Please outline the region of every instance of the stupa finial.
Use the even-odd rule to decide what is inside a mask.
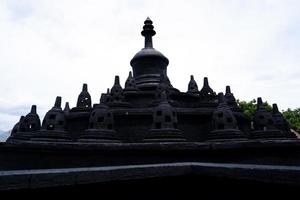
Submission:
[[[63,111],[65,112],[69,112],[70,110],[69,102],[66,102],[65,105],[65,107]]]
[[[82,91],[87,92],[88,88],[88,85],[85,83],[84,82],[82,89]]]
[[[203,84],[205,87],[209,86],[208,79],[207,77],[204,77],[204,84]]]
[[[263,109],[264,107],[263,102],[261,97],[258,97],[257,100],[257,109]]]
[[[190,81],[188,85],[188,92],[193,93],[198,93],[199,91],[198,90],[198,86],[195,80],[194,81],[194,77],[192,74],[190,77]]]
[[[61,97],[59,96],[57,96],[55,102],[54,107],[57,108],[61,108]]]
[[[157,33],[154,30],[154,26],[151,24],[153,24],[152,20],[148,17],[147,18],[144,22],[143,31],[141,33],[143,37],[144,35],[145,39],[145,48],[153,48],[152,36],[153,36]]]
[[[36,114],[37,112],[37,106],[36,105],[32,105],[30,113],[32,114]]]
[[[276,103],[275,102],[272,106],[272,110],[274,114],[277,113],[279,113],[279,111],[278,107]]]
[[[120,80],[118,75],[115,76],[114,85],[120,85]]]
[[[226,94],[230,94],[231,93],[231,89],[230,86],[226,86]]]

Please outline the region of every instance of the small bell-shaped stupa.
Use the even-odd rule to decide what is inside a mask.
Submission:
[[[210,86],[209,87],[208,78],[206,77],[204,77],[203,84],[203,86],[199,93],[200,93],[201,96],[205,98],[209,97],[213,97],[217,95],[216,94]]]
[[[267,138],[271,138],[282,137],[283,135],[280,131],[280,130],[276,128],[274,119],[271,113],[272,112],[270,112],[266,110],[261,97],[260,97],[258,98],[257,99],[257,108],[254,117],[253,123],[254,127],[254,131],[251,132],[250,137],[253,138],[260,138],[262,137]]]
[[[16,140],[30,140],[41,128],[41,124],[39,116],[37,115],[36,106],[37,105],[32,105],[31,110],[25,117],[21,117],[20,121],[16,124],[12,131],[13,132],[14,132],[13,136],[12,136],[8,139],[9,141]]]
[[[212,122],[213,131],[209,134],[209,138],[212,139],[220,139],[237,138],[241,138],[245,136],[242,133],[238,128],[238,127],[236,119],[231,110],[227,104],[224,96],[223,93],[219,93],[218,96],[218,106],[214,112],[213,111]]]
[[[115,130],[113,130],[114,120],[113,114],[106,105],[102,104],[98,104],[100,105],[96,105],[91,113],[89,120],[89,126],[87,130],[85,130],[84,135],[83,133],[78,141],[102,143],[103,142],[119,142],[118,138],[116,134]]]
[[[32,140],[39,141],[67,141],[72,139],[67,135],[66,126],[67,128],[67,126],[65,114],[61,107],[61,97],[57,96],[56,99],[55,103],[51,110],[48,111],[44,117],[41,130],[32,138]]]
[[[177,141],[185,141],[185,139],[182,133],[178,128],[178,125],[176,109],[172,107],[169,103],[167,99],[167,96],[165,91],[163,91],[161,97],[161,103],[154,109],[153,116],[153,128],[150,130],[148,135],[146,135],[145,141]]]
[[[278,129],[284,134],[286,134],[288,138],[289,137],[295,138],[296,136],[289,130],[291,129],[289,124],[287,120],[285,119],[283,115],[279,110],[277,104],[273,104],[272,107],[272,115],[274,120],[275,126]]]
[[[199,93],[198,86],[195,80],[194,81],[194,77],[192,74],[190,77],[190,81],[188,85],[188,91],[186,92],[191,93],[197,93],[195,94]]]
[[[115,76],[114,84],[110,91],[109,98],[109,100],[108,105],[112,107],[128,107],[129,105],[126,101],[125,103],[125,98],[123,89],[120,84],[120,80],[119,76]]]
[[[129,75],[125,83],[125,85],[124,92],[129,93],[136,93],[137,89],[136,85],[135,80],[132,75],[132,73],[130,70]]]
[[[83,84],[82,90],[78,97],[76,109],[74,110],[81,110],[79,111],[83,110],[81,111],[90,110],[91,108],[91,103],[92,105],[91,98],[91,97],[88,91],[88,86],[87,84]]]

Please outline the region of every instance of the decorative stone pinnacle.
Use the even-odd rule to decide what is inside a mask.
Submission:
[[[263,102],[261,97],[258,97],[257,100],[257,109],[259,109],[263,108]]]
[[[66,102],[65,105],[64,111],[66,112],[70,111],[70,109],[69,102]]]
[[[85,82],[83,85],[82,91],[87,92],[88,88],[87,84]]]
[[[144,35],[145,39],[145,48],[153,48],[152,37],[157,33],[154,30],[154,26],[152,25],[153,23],[149,17],[147,17],[147,18],[144,22],[143,31],[141,33],[143,37]]]
[[[37,112],[36,113],[37,108],[36,105],[32,105],[30,113],[32,114],[36,114]]]
[[[231,93],[231,89],[230,86],[226,86],[226,94],[230,94]]]
[[[279,113],[279,110],[277,104],[276,103],[272,105],[272,109],[273,113]]]
[[[120,85],[120,83],[119,76],[117,75],[115,76],[114,85]]]
[[[206,77],[204,77],[204,86],[209,86],[208,82],[208,78]]]
[[[195,80],[194,81],[194,76],[192,75],[190,75],[190,80],[188,86],[188,92],[192,93],[196,93],[200,91],[198,91],[198,86]]]
[[[57,108],[61,108],[61,98],[62,97],[58,96],[56,98],[54,107]]]

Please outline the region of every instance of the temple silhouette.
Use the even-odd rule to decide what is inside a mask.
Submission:
[[[289,124],[274,104],[271,112],[266,109],[261,98],[257,97],[257,108],[253,119],[248,118],[238,105],[230,86],[223,87],[226,91],[217,93],[211,88],[207,77],[203,77],[203,85],[199,86],[192,74],[186,91],[182,92],[172,86],[167,73],[169,59],[153,47],[152,37],[156,34],[152,21],[147,17],[141,33],[145,40],[144,48],[135,54],[130,63],[132,68],[123,87],[120,83],[120,76],[115,76],[113,86],[101,94],[100,101],[93,104],[88,89],[88,85],[84,83],[75,107],[70,108],[68,101],[62,109],[62,98],[57,96],[53,107],[46,113],[42,123],[37,112],[37,105],[32,105],[31,110],[27,115],[21,116],[19,121],[13,128],[10,136],[5,143],[0,143],[0,190],[13,191],[17,190],[48,192],[69,192],[73,195],[82,192],[86,194],[108,195],[111,197],[117,194],[129,195],[133,199],[140,199],[146,195],[156,200],[155,194],[162,192],[175,199],[181,195],[186,199],[187,195],[197,196],[206,194],[213,197],[240,192],[251,196],[256,194],[276,197],[276,192],[291,194],[291,187],[297,195],[300,184],[300,143],[295,134],[291,132]]]
[[[68,102],[63,110],[61,104],[61,97],[57,97],[53,108],[47,112],[41,124],[34,104],[30,113],[21,117],[19,122],[15,126],[7,142],[37,142],[41,141],[54,142],[91,142],[98,143],[121,142],[125,143],[146,142],[177,142],[202,141],[224,139],[282,138],[295,137],[291,132],[287,121],[278,110],[277,105],[273,104],[273,113],[266,111],[261,98],[257,99],[257,109],[254,119],[248,119],[238,106],[229,86],[226,86],[226,93],[217,93],[209,86],[208,78],[204,77],[203,85],[200,91],[192,74],[187,92],[181,92],[172,86],[167,74],[167,69],[169,61],[162,53],[153,48],[152,38],[156,33],[151,21],[148,17],[145,22],[141,33],[145,40],[145,46],[130,61],[132,68],[123,88],[120,84],[119,76],[115,76],[114,85],[107,92],[102,94],[99,102],[92,105],[91,97],[89,93],[87,84],[83,84],[82,90],[78,97],[76,107],[70,109]]]

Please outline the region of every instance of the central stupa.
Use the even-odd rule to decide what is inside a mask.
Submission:
[[[136,54],[132,59],[130,63],[133,69],[133,76],[135,77],[137,88],[143,90],[152,90],[157,88],[160,82],[160,76],[163,75],[167,77],[167,68],[169,61],[162,53],[153,48],[153,43],[152,38],[156,33],[152,24],[152,22],[149,17],[148,17],[144,23],[143,30],[141,33],[145,38],[145,47]]]

